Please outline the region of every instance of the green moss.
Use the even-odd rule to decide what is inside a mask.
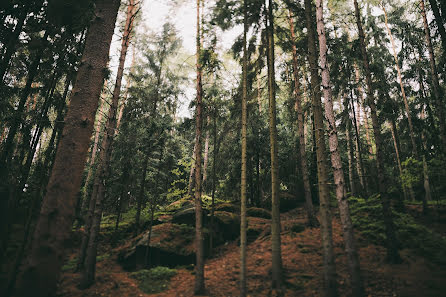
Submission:
[[[139,287],[144,293],[150,294],[159,293],[167,289],[171,278],[178,272],[174,269],[172,269],[165,267],[160,266],[149,270],[144,269],[144,270],[137,271],[130,274],[130,276],[138,281]]]
[[[271,219],[271,214],[269,211],[262,208],[251,207],[247,209],[247,216],[255,217],[260,218]]]
[[[76,257],[74,257],[70,259],[62,266],[62,271],[74,271],[77,265],[78,258]],[[102,255],[98,255],[96,258],[96,262],[100,262],[110,258],[110,254],[108,253],[106,253]]]

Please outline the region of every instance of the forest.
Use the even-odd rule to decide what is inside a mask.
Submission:
[[[446,297],[446,2],[439,0],[1,0],[0,13],[0,297],[166,296],[263,296]]]

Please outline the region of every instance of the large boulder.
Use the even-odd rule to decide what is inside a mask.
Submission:
[[[176,212],[172,215],[172,223],[179,224],[185,224],[191,226],[195,226],[195,209],[196,208],[192,207],[190,208],[182,209]],[[204,223],[208,212],[206,209],[202,209],[203,219],[203,225]]]
[[[144,264],[147,260],[151,266],[162,266],[173,267],[183,265],[193,264],[195,260],[194,245],[194,239],[195,233],[194,228],[190,226],[170,223],[164,223],[153,227],[150,242],[148,245],[148,231],[133,240],[129,247],[121,251],[118,256],[118,260],[125,270],[132,270],[144,268]]]
[[[224,211],[214,211],[214,232],[216,236],[217,241],[216,242],[217,244],[236,239],[240,233],[240,216],[236,214],[230,212]]]
[[[253,207],[251,207],[247,209],[247,216],[250,217],[255,217],[260,218],[271,219],[271,212],[265,209],[261,208]]]

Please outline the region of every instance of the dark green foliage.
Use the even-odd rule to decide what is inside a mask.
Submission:
[[[130,276],[138,281],[140,289],[144,292],[148,294],[152,294],[159,293],[167,289],[170,279],[177,273],[175,269],[171,269],[166,267],[159,266],[148,270],[141,270],[131,273]]]
[[[415,221],[412,215],[400,213],[394,210],[393,212],[398,241],[402,249],[409,249],[415,253],[437,263],[446,263],[446,252],[444,248],[446,244],[446,238]],[[352,197],[350,198],[352,219],[354,226],[360,233],[374,244],[383,245],[385,244],[384,224],[382,216],[382,209],[378,194],[367,199]]]

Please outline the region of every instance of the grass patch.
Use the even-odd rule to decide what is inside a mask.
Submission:
[[[70,259],[62,266],[62,271],[74,271],[77,265],[78,258],[76,257],[74,257]],[[110,258],[110,254],[108,253],[104,253],[106,254],[98,255],[96,258],[96,262],[100,262]]]
[[[165,267],[160,266],[148,270],[144,269],[131,273],[130,276],[138,281],[139,287],[144,293],[150,294],[159,293],[167,289],[171,278],[178,272],[174,269],[172,269]]]

